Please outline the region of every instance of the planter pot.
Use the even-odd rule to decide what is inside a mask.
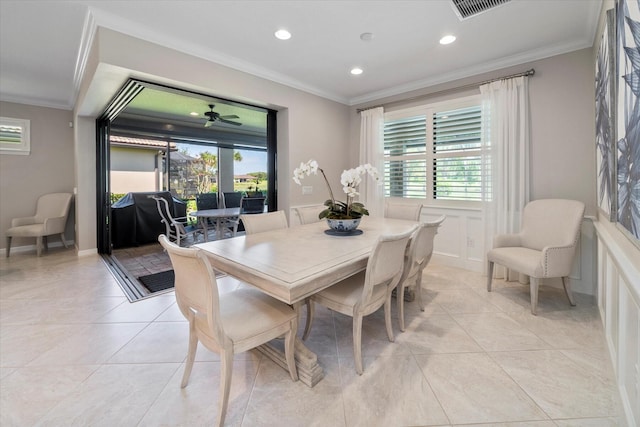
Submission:
[[[356,230],[362,218],[358,218],[356,219],[327,219],[327,223],[330,229],[339,232],[350,232]]]

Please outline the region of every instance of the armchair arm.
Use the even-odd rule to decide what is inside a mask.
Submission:
[[[67,216],[63,216],[61,217],[45,218],[44,223],[44,227],[45,235],[63,233],[65,228]]]
[[[500,234],[495,236],[494,235],[493,244],[493,248],[508,247],[517,247],[522,246],[521,241],[521,234]]]
[[[575,255],[576,243],[574,243],[568,246],[546,247],[542,249],[543,269],[543,277],[564,277],[569,275],[571,271],[574,255]]]
[[[29,216],[31,217],[27,217],[13,218],[11,222],[11,227],[14,227],[26,225],[31,225],[36,223],[36,221],[35,216]]]

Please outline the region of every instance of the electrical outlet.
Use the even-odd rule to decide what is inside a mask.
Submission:
[[[313,190],[313,187],[311,186],[303,186],[302,189],[302,193],[303,195],[307,195],[312,194]]]

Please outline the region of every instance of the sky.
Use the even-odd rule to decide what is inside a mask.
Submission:
[[[253,172],[267,172],[267,152],[244,150],[239,150],[243,159],[241,162],[234,162],[234,175],[241,175]],[[198,157],[201,152],[208,151],[217,155],[217,149],[214,147],[208,147],[196,145],[184,144],[178,144],[179,150],[187,148],[189,156]]]

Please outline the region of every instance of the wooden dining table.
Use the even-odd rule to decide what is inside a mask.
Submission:
[[[366,268],[368,259],[380,235],[403,233],[411,229],[417,222],[385,218],[364,217],[359,226],[360,234],[327,234],[328,227],[324,221],[277,230],[193,245],[204,251],[209,257],[214,268],[240,279],[279,300],[292,305],[299,313],[306,298]],[[315,355],[297,337],[296,342],[296,358],[300,380],[311,388],[322,379],[323,373]],[[286,369],[286,364],[283,353],[269,344],[259,349]]]

